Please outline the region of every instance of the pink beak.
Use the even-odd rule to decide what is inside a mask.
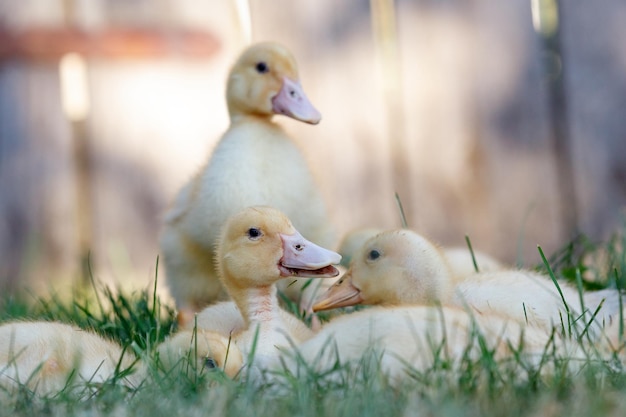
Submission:
[[[283,243],[283,256],[280,263],[281,269],[285,276],[333,277],[338,275],[338,271],[331,265],[338,264],[341,260],[341,255],[332,251],[323,248],[305,239],[297,230],[294,234],[290,235],[279,234]]]
[[[312,124],[317,124],[321,119],[321,115],[317,109],[311,104],[304,92],[300,83],[284,77],[282,87],[278,94],[272,98],[272,111],[277,114],[282,114],[300,121]]]

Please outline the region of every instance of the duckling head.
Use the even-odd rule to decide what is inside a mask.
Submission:
[[[447,264],[439,249],[425,238],[409,230],[403,229],[381,233],[369,239],[355,255],[348,271],[313,305],[313,310],[317,311],[360,304],[375,305],[428,304],[439,302],[449,295],[451,284],[451,275]]]
[[[349,267],[352,259],[358,250],[372,237],[384,231],[385,230],[374,228],[359,228],[361,229],[356,229],[349,232],[343,237],[338,247],[338,251],[342,256],[341,264],[347,268]]]
[[[303,90],[299,78],[296,61],[290,52],[284,46],[274,43],[266,42],[256,44],[245,50],[233,66],[228,79],[226,96],[230,116],[232,121],[243,115],[254,115],[264,117],[270,117],[276,114],[282,114],[297,120],[316,125],[321,119],[321,115],[310,102]]]
[[[196,331],[186,330],[179,332],[161,344],[158,349],[161,363],[166,372],[170,372],[174,367],[182,365],[187,372],[202,372],[220,369],[228,376],[232,378],[238,373],[244,363],[242,354],[236,344],[231,342],[230,338],[223,336],[219,333],[197,329]],[[189,361],[196,366],[187,366]]]
[[[237,290],[270,286],[279,280],[288,277],[336,277],[340,272],[332,265],[340,263],[341,255],[323,248],[305,239],[293,226],[289,219],[279,210],[264,206],[248,207],[230,218],[224,227],[218,248],[218,268],[223,285],[232,297]]]

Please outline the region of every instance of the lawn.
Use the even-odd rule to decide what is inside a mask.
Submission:
[[[155,366],[155,347],[177,328],[173,306],[163,305],[156,295],[155,286],[131,294],[110,289],[93,282],[91,287],[75,294],[70,302],[54,296],[44,299],[5,299],[0,309],[0,318],[3,322],[18,319],[44,319],[72,323],[110,338],[142,357],[151,370],[142,385],[133,389],[122,386],[116,378],[104,384],[93,384],[81,390],[65,390],[53,396],[43,397],[25,387],[0,392],[0,415],[23,416],[45,415],[56,416],[108,415],[121,416],[223,415],[236,416],[386,416],[390,415],[483,416],[623,416],[626,409],[626,374],[616,358],[592,358],[574,365],[566,359],[551,356],[550,349],[546,349],[543,368],[552,370],[544,373],[514,356],[498,362],[489,349],[484,349],[479,357],[463,358],[458,368],[438,359],[428,371],[420,372],[408,368],[406,376],[400,383],[388,379],[374,357],[369,357],[356,364],[340,365],[323,374],[304,371],[297,375],[277,371],[264,375],[266,382],[250,381],[243,374],[231,381],[219,370],[178,371],[162,372]],[[583,237],[576,238],[546,259],[546,264],[536,266],[548,273],[547,263],[557,280],[572,280],[579,286],[590,290],[624,285],[626,266],[625,235],[625,228],[605,242],[595,243]]]

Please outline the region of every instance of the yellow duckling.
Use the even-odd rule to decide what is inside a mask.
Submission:
[[[314,306],[315,311],[358,304],[381,305],[440,304],[461,307],[466,306],[481,314],[494,314],[505,317],[549,331],[555,326],[569,331],[570,326],[583,330],[590,321],[593,312],[603,303],[602,307],[587,330],[595,335],[603,325],[614,320],[619,310],[619,291],[605,290],[583,294],[582,301],[577,289],[566,283],[560,283],[560,291],[549,278],[538,273],[521,270],[506,270],[478,273],[459,278],[453,272],[444,252],[419,234],[408,230],[397,230],[381,233],[368,240],[353,260],[349,270]],[[568,320],[568,308],[573,319]],[[584,313],[586,318],[577,320]],[[562,298],[568,303],[566,308]]]
[[[102,383],[112,378],[120,371],[130,368],[138,359],[130,352],[124,352],[120,346],[113,342],[95,334],[70,325],[53,322],[13,322],[0,325],[0,382],[4,387],[22,384],[41,395],[54,394],[68,387],[83,386],[87,383]],[[130,387],[138,386],[146,375],[140,368],[124,377],[121,382]]]
[[[325,246],[333,245],[333,234],[323,201],[301,151],[281,127],[272,120],[274,115],[281,114],[313,125],[319,122],[320,115],[307,98],[300,83],[295,59],[287,49],[275,43],[259,43],[245,50],[234,65],[228,78],[226,97],[231,123],[214,150],[208,162],[180,191],[166,217],[160,243],[166,269],[168,287],[184,320],[191,318],[192,313],[225,296],[215,268],[215,250],[220,230],[229,217],[246,207],[254,205],[270,205],[286,213],[306,236]],[[290,298],[297,300],[306,280],[282,288]],[[302,295],[302,305],[308,309],[316,294],[315,285],[310,285]]]
[[[312,337],[313,333],[303,322],[280,307],[277,296],[276,282],[301,277],[328,278],[337,276],[340,272],[332,265],[340,263],[341,258],[339,254],[323,248],[305,239],[282,212],[270,207],[257,206],[248,208],[231,217],[224,227],[217,250],[218,268],[221,281],[239,312],[233,315],[233,306],[225,302],[210,307],[198,316],[198,327],[205,330],[221,332],[225,336],[231,335],[246,359],[254,348],[256,363],[276,355],[278,348],[300,342]],[[221,317],[216,311],[223,313]]]

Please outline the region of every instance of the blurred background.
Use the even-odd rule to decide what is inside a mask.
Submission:
[[[228,123],[224,92],[228,68],[249,41],[275,40],[290,48],[298,60],[303,87],[324,118],[316,127],[277,117],[303,148],[326,199],[339,236],[358,227],[400,227],[401,221],[394,193],[401,197],[409,226],[444,245],[463,245],[467,234],[475,247],[511,263],[538,264],[537,244],[550,254],[580,231],[594,239],[606,239],[622,223],[626,197],[626,3],[619,0],[596,2],[564,2],[557,8],[556,0],[463,1],[443,0],[249,0],[0,0],[0,284],[6,293],[25,288],[43,290],[75,284],[89,267],[97,280],[144,287],[154,281],[162,216],[179,187],[204,163]]]

